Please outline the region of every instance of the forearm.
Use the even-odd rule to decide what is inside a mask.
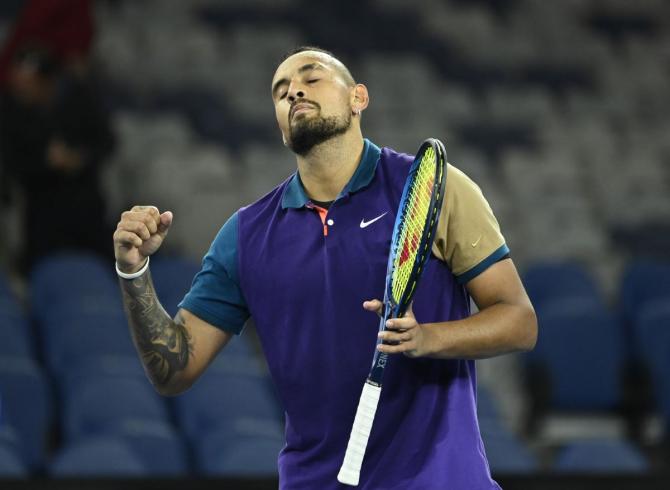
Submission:
[[[499,303],[490,306],[470,317],[460,320],[441,323],[429,323],[420,325],[425,334],[427,356],[438,358],[481,359],[509,353],[528,351],[534,347],[537,334],[537,320],[531,304],[526,305]]]
[[[149,378],[159,392],[163,394],[171,394],[181,391],[180,381],[192,355],[192,339],[179,313],[173,321],[158,300],[149,269],[141,276],[133,280],[119,279],[126,313],[132,338]]]

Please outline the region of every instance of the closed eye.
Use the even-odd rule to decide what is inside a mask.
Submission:
[[[317,82],[321,79],[311,79],[307,81],[307,83],[312,84]]]

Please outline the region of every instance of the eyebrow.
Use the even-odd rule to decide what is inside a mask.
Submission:
[[[298,69],[298,73],[301,74],[306,72],[315,70],[319,69],[324,70],[324,66],[320,63],[310,63],[302,66]],[[288,83],[290,79],[283,78],[274,83],[272,90],[272,95],[274,96],[281,85]]]

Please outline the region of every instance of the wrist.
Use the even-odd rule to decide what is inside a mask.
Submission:
[[[120,277],[127,280],[131,280],[139,277],[143,275],[147,271],[149,264],[149,259],[151,258],[147,257],[145,262],[138,268],[137,267],[132,270],[122,270],[119,266],[118,262],[115,263],[115,266],[117,274]]]
[[[419,324],[422,331],[423,342],[422,343],[422,350],[421,357],[440,358],[444,357],[442,341],[440,333],[438,330],[440,324],[430,323]]]

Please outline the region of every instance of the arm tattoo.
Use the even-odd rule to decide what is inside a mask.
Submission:
[[[141,276],[132,280],[120,279],[126,313],[129,323],[132,336],[146,371],[152,382],[157,385],[164,385],[170,381],[176,373],[185,369],[189,360],[193,355],[193,348],[192,339],[179,313],[173,320],[159,303],[149,270]]]

